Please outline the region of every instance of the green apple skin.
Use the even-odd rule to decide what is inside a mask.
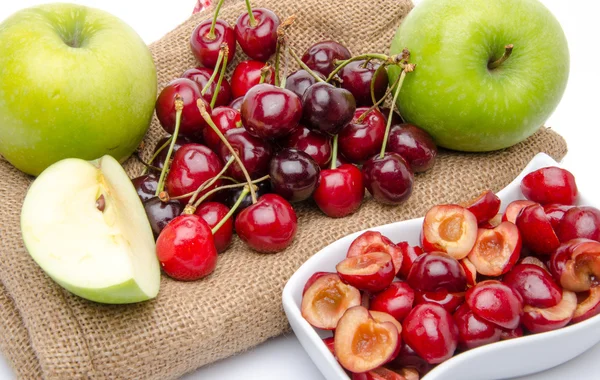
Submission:
[[[410,61],[416,64],[415,72],[407,74],[397,102],[398,109],[405,120],[428,131],[440,147],[462,151],[490,151],[508,147],[522,141],[539,129],[558,105],[567,84],[569,69],[569,53],[566,39],[559,22],[538,0],[425,0],[410,12],[397,31],[391,46],[391,54],[399,54],[405,47],[411,52]],[[488,63],[501,57],[507,44],[514,44],[512,55],[496,69],[488,70]],[[401,71],[396,67],[389,70],[389,79],[392,84]]]
[[[148,128],[153,113],[157,88],[156,70],[149,49],[133,29],[116,17],[101,10],[70,4],[50,4],[19,11],[0,24],[0,152],[11,164],[28,174],[37,175],[54,162],[70,157],[92,160],[108,154],[122,162],[137,148]]]

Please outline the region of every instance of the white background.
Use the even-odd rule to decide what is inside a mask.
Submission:
[[[569,152],[563,162],[575,174],[579,187],[592,194],[600,188],[599,151],[600,124],[598,120],[600,109],[600,21],[598,17],[600,7],[594,0],[541,0],[559,19],[567,36],[571,57],[571,72],[568,86],[561,103],[546,124],[565,137],[569,147]],[[292,334],[274,339],[245,353],[208,366],[188,375],[184,379],[260,379],[319,380],[323,378]],[[71,2],[100,8],[110,12],[123,19],[135,29],[147,43],[153,42],[189,17],[195,5],[195,0],[166,0],[162,1],[136,0],[71,0]],[[582,380],[598,379],[600,371],[600,345],[572,361],[550,371],[520,379],[535,380],[554,380],[572,378]],[[0,0],[0,21],[21,8],[43,3],[39,0]],[[14,377],[7,363],[0,357],[0,379]],[[556,348],[568,350],[569,346]],[[415,0],[416,5],[421,1]]]

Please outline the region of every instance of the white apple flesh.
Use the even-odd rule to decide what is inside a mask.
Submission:
[[[116,304],[140,302],[157,296],[160,283],[160,268],[156,255],[154,238],[142,204],[129,178],[119,163],[109,155],[90,162],[72,158],[60,161],[50,166],[33,182],[24,200],[21,216],[21,227],[24,243],[31,256],[52,279],[69,291],[79,296],[96,302]]]

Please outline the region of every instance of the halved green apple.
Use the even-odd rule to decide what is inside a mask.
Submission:
[[[79,296],[96,302],[118,304],[139,302],[156,297],[160,284],[160,269],[155,250],[154,238],[142,204],[130,180],[121,165],[112,156],[104,156],[97,160],[91,161],[71,158],[62,160],[50,166],[39,175],[29,189],[24,201],[21,214],[21,229],[25,246],[34,260],[52,279],[69,291]]]

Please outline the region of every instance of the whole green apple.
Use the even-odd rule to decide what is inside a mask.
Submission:
[[[64,158],[72,157],[90,160],[108,154],[120,161],[125,160],[138,146],[148,128],[153,112],[157,89],[156,72],[152,57],[146,45],[132,28],[116,17],[103,11],[73,4],[50,4],[19,11],[0,24],[0,154],[16,167],[29,174],[37,175],[50,165]]]
[[[489,151],[509,147],[529,137],[543,124],[558,104],[566,87],[569,70],[569,54],[566,38],[556,18],[538,0],[425,0],[410,12],[399,28],[392,42],[391,53],[398,54],[406,47],[411,53],[410,61],[416,64],[415,71],[407,75],[397,101],[398,108],[405,120],[427,130],[439,146],[460,151]],[[401,71],[396,67],[389,70],[389,79],[393,83]],[[505,46],[513,44],[512,54],[505,56]]]

